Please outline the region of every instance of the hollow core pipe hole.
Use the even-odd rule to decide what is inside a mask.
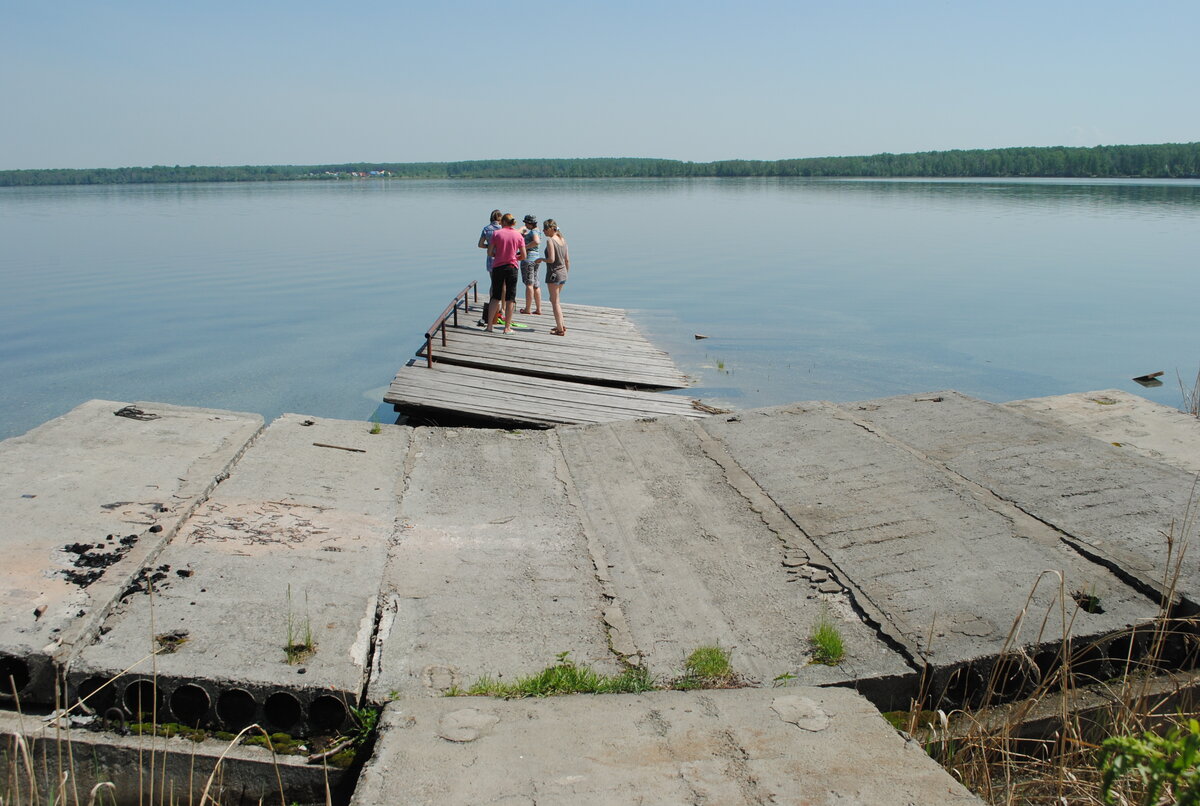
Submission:
[[[152,719],[155,714],[162,714],[162,701],[154,681],[147,679],[143,679],[132,683],[125,688],[123,695],[124,704],[129,713],[133,715],[134,719],[140,721]]]
[[[208,693],[200,686],[193,684],[185,684],[175,689],[172,693],[169,700],[171,711],[179,723],[194,726],[200,724],[208,714],[211,702]]]
[[[321,731],[333,731],[339,729],[343,724],[347,715],[347,708],[343,700],[335,696],[326,694],[318,697],[311,704],[309,710],[310,721],[314,729]]]
[[[231,730],[239,730],[254,722],[258,705],[253,695],[244,689],[234,688],[222,691],[218,698],[216,711],[218,718],[225,727]]]
[[[102,714],[115,705],[117,697],[114,685],[109,679],[99,676],[94,676],[85,679],[79,686],[77,692],[77,700],[82,701],[87,708],[96,713]]]
[[[264,704],[264,715],[269,725],[281,731],[289,731],[300,721],[302,714],[301,704],[296,697],[286,691],[278,691],[268,697]]]
[[[28,684],[30,679],[30,673],[28,665],[23,659],[7,655],[0,658],[0,696],[12,697],[14,690],[19,694]]]

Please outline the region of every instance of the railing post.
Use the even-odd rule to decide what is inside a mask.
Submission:
[[[432,338],[428,333],[426,336],[426,346],[427,368],[432,368],[433,364]]]

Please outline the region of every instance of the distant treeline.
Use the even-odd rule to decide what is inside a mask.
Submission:
[[[704,163],[642,158],[516,159],[426,163],[363,163],[311,166],[162,166],[103,169],[49,169],[0,171],[0,186],[209,182],[242,182],[292,180],[409,179],[607,178],[636,177],[963,177],[1200,178],[1200,142],[1181,144],[1015,148],[792,159],[773,161],[729,160]]]

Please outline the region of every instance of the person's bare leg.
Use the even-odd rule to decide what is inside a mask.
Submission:
[[[485,312],[484,319],[486,322],[486,330],[490,332],[493,331],[493,326],[495,322],[495,316],[499,309],[499,300],[491,299],[485,306]]]
[[[525,295],[523,300],[524,306],[518,311],[523,314],[530,314],[531,310],[531,302],[533,298],[533,286],[530,284],[525,284]]]
[[[503,333],[508,334],[513,332],[512,323],[512,318],[515,306],[515,300],[506,300],[504,304],[504,315],[505,325]]]
[[[533,286],[533,298],[535,306],[534,314],[540,315],[541,313],[542,303],[541,286]]]
[[[560,300],[562,284],[548,284],[551,305],[556,324],[555,331],[557,335],[565,335],[566,330]]]

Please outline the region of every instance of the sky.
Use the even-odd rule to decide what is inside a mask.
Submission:
[[[996,2],[745,0],[741,4],[652,0],[514,5],[477,2],[210,0],[195,3],[131,0],[0,0],[0,169],[430,161],[538,157],[655,157],[697,161],[788,158],[994,147],[1192,142],[1200,139],[1198,0]]]

